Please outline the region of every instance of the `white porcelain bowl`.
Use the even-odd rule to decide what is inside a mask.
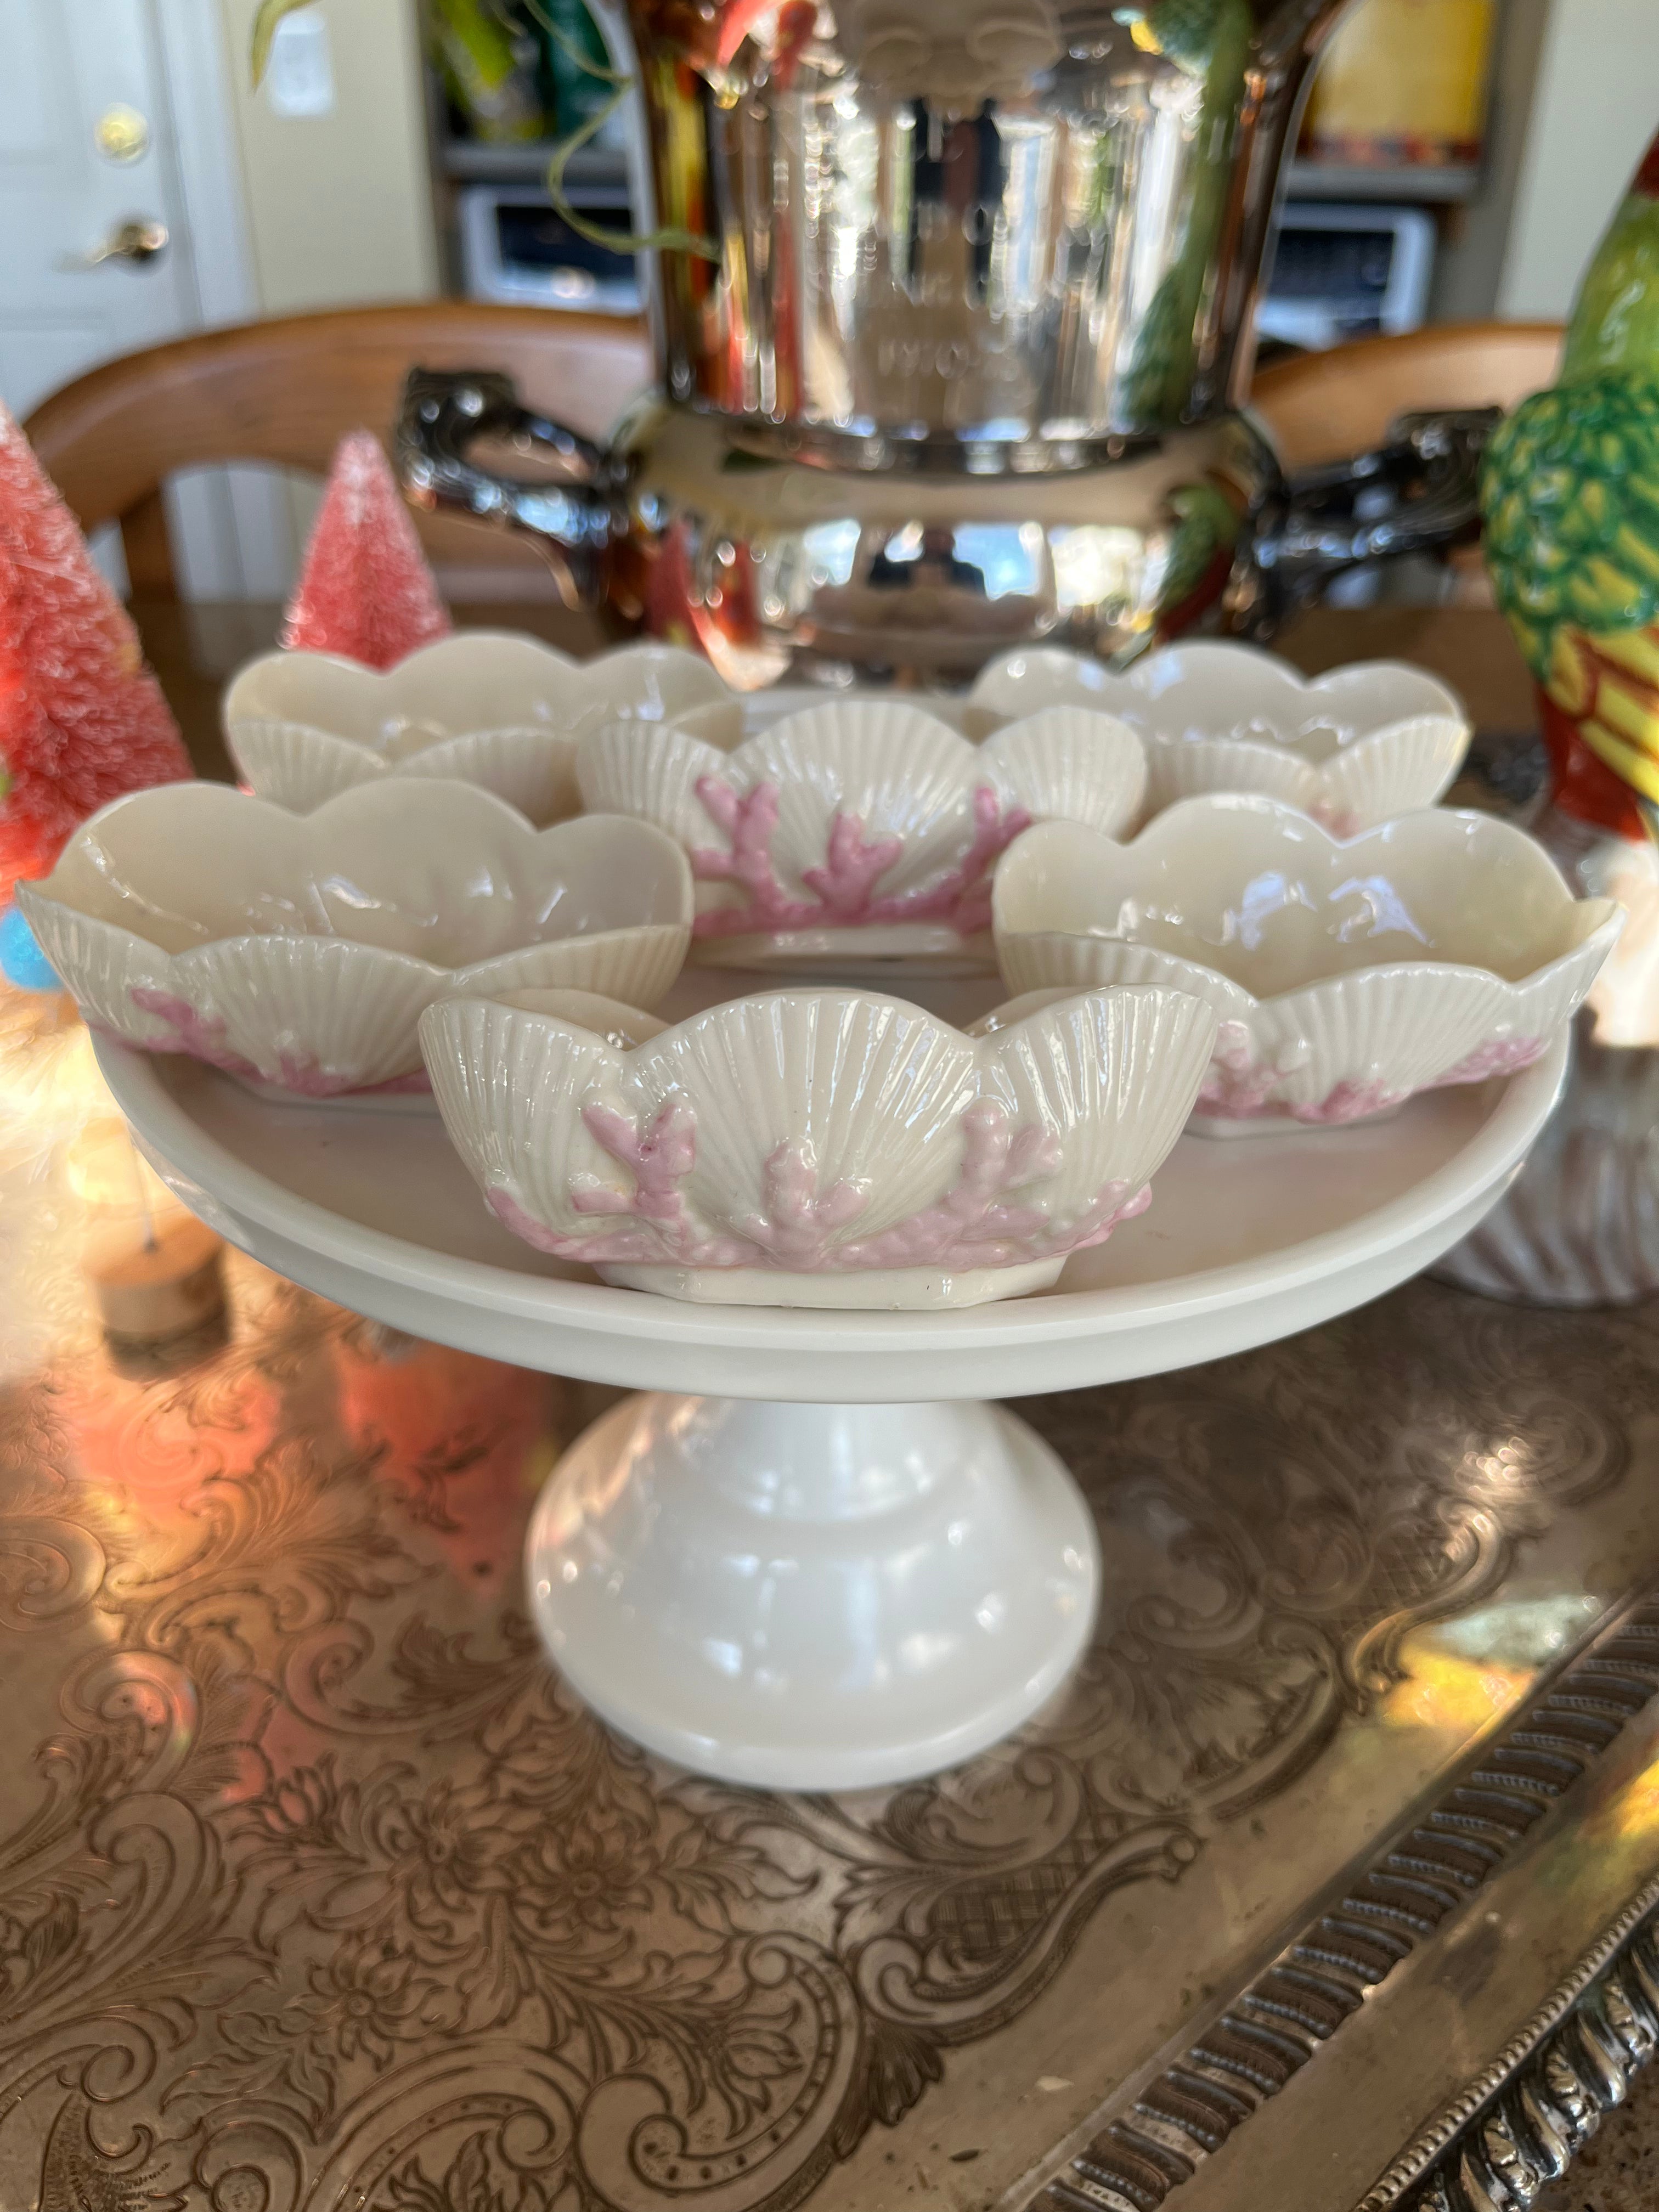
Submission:
[[[742,702],[732,700],[653,724],[617,720],[583,739],[575,768],[585,805],[654,822],[684,847],[699,885],[695,945],[703,961],[743,966],[951,958],[975,950],[988,963],[990,872],[1008,842],[1035,820],[1069,817],[1115,835],[1139,812],[1146,775],[1141,742],[1121,721],[1094,711],[1060,705],[998,729],[976,744],[963,728],[989,725],[957,708],[935,711],[895,696],[835,700],[791,713],[751,735]]]
[[[445,1000],[422,1016],[420,1039],[447,1132],[498,1218],[538,1249],[594,1267],[607,1282],[686,1299],[731,1304],[906,1309],[970,1305],[1053,1284],[1068,1254],[1104,1242],[1116,1223],[1145,1209],[1150,1178],[1175,1142],[1202,1082],[1214,1037],[1214,1016],[1195,997],[1158,988],[1076,994],[988,1036],[967,1036],[905,1002],[852,990],[781,991],[727,1002],[655,1034],[625,1008],[582,1009],[579,1024],[538,996]]]
[[[541,985],[595,991],[653,1003],[679,973],[689,943],[693,894],[685,860],[673,842],[645,823],[595,816],[535,831],[504,801],[462,783],[400,778],[350,789],[304,817],[216,783],[179,783],[130,794],[103,809],[76,832],[50,878],[19,890],[20,902],[47,956],[90,1024],[131,1045],[190,1054],[256,1085],[308,1099],[426,1089],[416,1026],[424,1007],[446,994]]]
[[[1295,805],[1342,836],[1436,802],[1454,781],[1472,736],[1466,713],[1454,693],[1427,672],[1399,662],[1358,663],[1310,680],[1271,653],[1228,641],[1202,641],[1153,652],[1120,673],[1075,653],[1052,647],[1024,649],[988,664],[974,687],[969,704],[989,714],[1015,717],[1056,705],[1093,707],[1119,717],[1142,734],[1148,758],[1147,813],[1157,814],[1182,798],[1220,791],[1261,793]]]
[[[1583,999],[1618,934],[1623,911],[1611,900],[1578,900],[1535,842],[1492,817],[1434,809],[1404,816],[1345,843],[1295,810],[1263,797],[1217,796],[1180,802],[1124,846],[1068,823],[1033,829],[1003,859],[995,885],[995,938],[1004,981],[1017,994],[1147,981],[1203,996],[1221,1024],[1194,1125],[1216,1133],[1363,1120],[1428,1088],[1510,1073],[1538,1059]]]
[[[496,793],[539,826],[574,815],[580,805],[572,763],[583,732],[604,722],[635,716],[653,720],[727,696],[708,662],[677,647],[656,644],[629,645],[582,664],[527,636],[471,630],[447,636],[382,673],[335,656],[302,652],[270,653],[249,664],[229,685],[223,708],[228,747],[243,780],[257,794],[298,812],[308,812],[343,789],[392,776],[457,778]]]

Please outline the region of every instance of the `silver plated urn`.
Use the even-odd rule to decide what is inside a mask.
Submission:
[[[636,0],[601,9],[614,58],[631,81],[637,152],[635,199],[667,243],[641,256],[658,362],[658,389],[629,408],[603,451],[524,410],[500,375],[416,373],[399,422],[399,462],[412,497],[531,530],[546,547],[568,602],[605,607],[617,624],[699,641],[731,682],[754,688],[791,672],[823,679],[962,680],[994,653],[1044,641],[1121,659],[1201,622],[1259,632],[1354,561],[1439,544],[1471,526],[1480,417],[1415,418],[1356,465],[1292,488],[1239,402],[1250,376],[1253,310],[1279,171],[1311,57],[1341,4],[1337,0]],[[474,456],[486,437],[550,456],[561,475],[491,473]]]

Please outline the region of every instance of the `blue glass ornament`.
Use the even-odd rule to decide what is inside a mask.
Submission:
[[[57,974],[46,957],[24,915],[15,904],[0,915],[0,975],[16,988],[33,992],[57,993],[64,988]]]

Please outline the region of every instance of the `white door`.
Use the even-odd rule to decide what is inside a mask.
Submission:
[[[0,393],[20,417],[54,387],[100,361],[177,335],[199,324],[149,0],[0,0]],[[148,260],[111,258],[91,266],[75,264],[114,239],[124,223],[149,225],[167,243]]]
[[[240,218],[240,181],[229,126],[219,9],[211,0],[0,0],[0,398],[21,418],[59,384],[112,357],[253,311]],[[284,568],[291,550],[284,519],[278,546],[264,543],[278,502],[240,471],[214,471],[169,489],[174,551],[186,594],[196,597],[265,596],[272,559]],[[140,234],[138,254],[119,252],[124,232]]]

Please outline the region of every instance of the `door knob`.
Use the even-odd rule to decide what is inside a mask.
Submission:
[[[135,218],[118,224],[100,244],[82,253],[66,257],[58,264],[64,270],[87,270],[112,260],[123,260],[135,266],[143,266],[157,259],[170,244],[167,227],[159,220]]]

